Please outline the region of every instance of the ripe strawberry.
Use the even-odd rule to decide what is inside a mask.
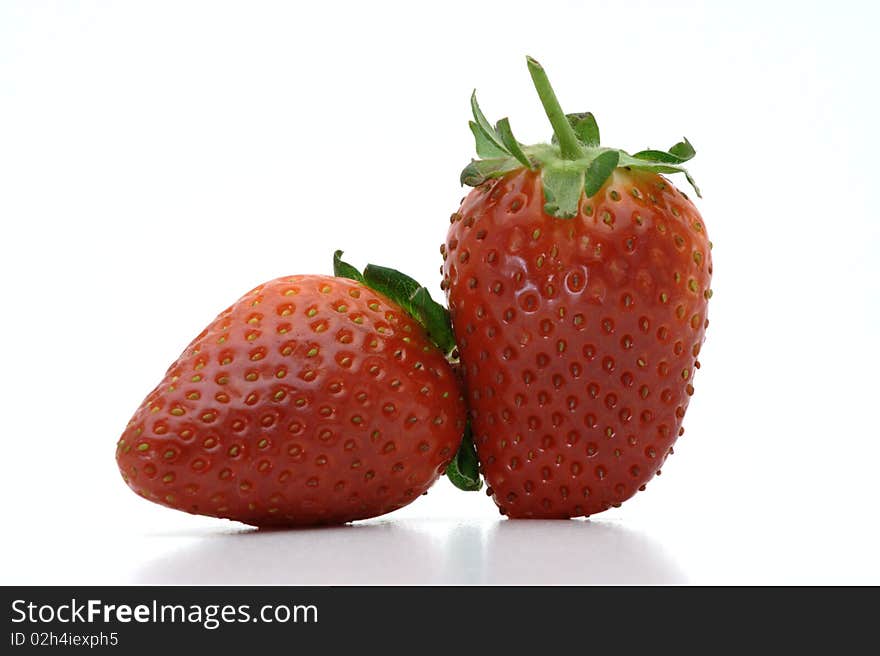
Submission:
[[[475,121],[471,123],[481,158],[463,171],[462,182],[475,187],[454,215],[444,247],[442,272],[464,372],[473,429],[479,459],[492,494],[502,513],[514,517],[562,518],[595,514],[627,500],[657,473],[681,432],[706,325],[712,261],[705,226],[694,204],[659,173],[685,172],[681,165],[695,154],[687,139],[666,151],[647,150],[634,154],[599,146],[598,129],[591,114],[563,114],[541,66],[529,57],[529,69],[556,135],[553,143],[524,146],[515,141],[506,118],[492,128],[472,97]]]
[[[445,311],[409,278],[380,267],[368,267],[363,276],[335,256],[336,273],[350,278],[304,275],[281,278],[260,285],[219,315],[185,350],[133,416],[117,445],[117,460],[124,479],[135,492],[152,501],[187,512],[232,519],[255,525],[298,525],[338,523],[384,514],[406,505],[428,489],[448,465],[461,441],[466,419],[463,400],[455,374],[443,355],[452,348],[451,339],[430,315],[444,316]],[[406,313],[400,303],[414,313],[425,325]]]

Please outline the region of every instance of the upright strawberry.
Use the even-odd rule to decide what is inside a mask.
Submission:
[[[447,467],[458,486],[475,488],[475,473],[468,476],[468,448],[451,463],[465,428],[465,410],[456,375],[445,357],[454,347],[446,313],[414,280],[392,270],[370,265],[362,275],[335,254],[336,276],[302,275],[280,278],[256,287],[219,315],[187,348],[137,410],[118,442],[116,456],[123,478],[133,490],[149,500],[187,512],[232,519],[255,525],[298,525],[338,523],[384,514],[406,505],[425,492]]]
[[[474,121],[470,123],[480,157],[463,170],[461,182],[474,187],[452,219],[445,246],[441,246],[443,279],[463,367],[476,449],[493,498],[503,513],[513,517],[571,517],[595,514],[627,500],[657,473],[681,432],[706,327],[712,260],[705,225],[693,203],[660,174],[682,172],[694,184],[682,165],[695,154],[687,139],[666,151],[646,150],[633,154],[599,145],[599,131],[591,113],[564,115],[542,67],[529,57],[528,68],[555,134],[551,144],[523,145],[515,140],[506,117],[491,127],[472,96]]]

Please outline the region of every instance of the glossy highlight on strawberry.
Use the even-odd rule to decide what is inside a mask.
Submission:
[[[259,526],[340,523],[384,514],[410,503],[429,488],[453,458],[465,427],[465,411],[456,378],[442,351],[429,338],[423,326],[389,298],[355,280],[317,275],[283,277],[260,285],[219,315],[186,349],[132,417],[117,445],[117,463],[128,486],[144,498],[182,511],[231,519]]]
[[[705,332],[712,270],[711,248],[704,223],[692,201],[658,172],[683,171],[679,165],[694,152],[687,141],[665,151],[645,151],[632,155],[599,147],[596,123],[588,113],[562,118],[569,131],[551,145],[523,146],[516,143],[505,120],[492,129],[474,102],[475,121],[471,126],[484,159],[471,163],[462,176],[475,186],[452,217],[445,244],[441,247],[443,280],[461,358],[473,435],[482,468],[497,506],[509,517],[561,518],[591,515],[619,505],[643,487],[659,470],[681,433]],[[548,95],[546,77],[530,59],[532,74],[558,135],[566,129],[557,119],[564,116]],[[619,166],[644,156],[644,165]],[[556,143],[569,143],[570,160]]]

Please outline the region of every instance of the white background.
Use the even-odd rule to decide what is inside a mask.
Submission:
[[[878,266],[877,119],[878,10],[869,2],[534,2],[400,4],[176,2],[0,2],[0,256],[2,373],[0,384],[1,583],[244,582],[267,583],[538,582],[880,583],[878,353],[880,274]],[[330,271],[331,252],[342,247],[354,263],[380,262],[408,271],[439,294],[439,243],[462,194],[457,174],[473,153],[467,97],[475,86],[490,120],[508,115],[521,142],[547,139],[550,131],[525,70],[525,53],[543,62],[567,111],[594,111],[606,143],[631,150],[670,145],[686,134],[699,151],[691,167],[706,196],[698,203],[716,247],[711,322],[683,439],[649,491],[588,522],[504,522],[486,495],[457,492],[444,478],[423,498],[386,518],[330,530],[258,532],[230,522],[189,516],[147,503],[126,490],[114,462],[115,442],[132,412],[183,348],[218,311],[259,282],[284,274]]]

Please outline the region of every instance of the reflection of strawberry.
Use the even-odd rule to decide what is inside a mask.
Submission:
[[[454,456],[465,426],[464,406],[453,371],[423,325],[388,297],[397,289],[386,284],[382,294],[355,280],[312,275],[280,278],[257,287],[217,317],[187,348],[133,416],[117,446],[117,461],[128,486],[145,498],[180,510],[233,519],[256,525],[293,525],[342,522],[379,515],[404,506],[428,489]],[[416,313],[445,312],[425,295],[402,299]],[[362,276],[336,258],[339,275]],[[434,331],[434,340],[451,350],[450,340]],[[379,282],[388,282],[388,269],[380,269]]]
[[[454,216],[443,251],[444,282],[466,379],[474,438],[487,481],[502,512],[514,517],[571,517],[597,513],[628,499],[658,471],[682,429],[705,329],[712,263],[705,225],[691,201],[658,173],[685,172],[681,165],[695,153],[686,140],[667,151],[643,151],[634,155],[599,146],[598,130],[591,114],[563,115],[541,66],[530,58],[529,68],[556,135],[553,144],[524,146],[515,141],[506,118],[492,128],[472,99],[475,121],[471,124],[481,158],[464,169],[462,181],[475,187]]]

